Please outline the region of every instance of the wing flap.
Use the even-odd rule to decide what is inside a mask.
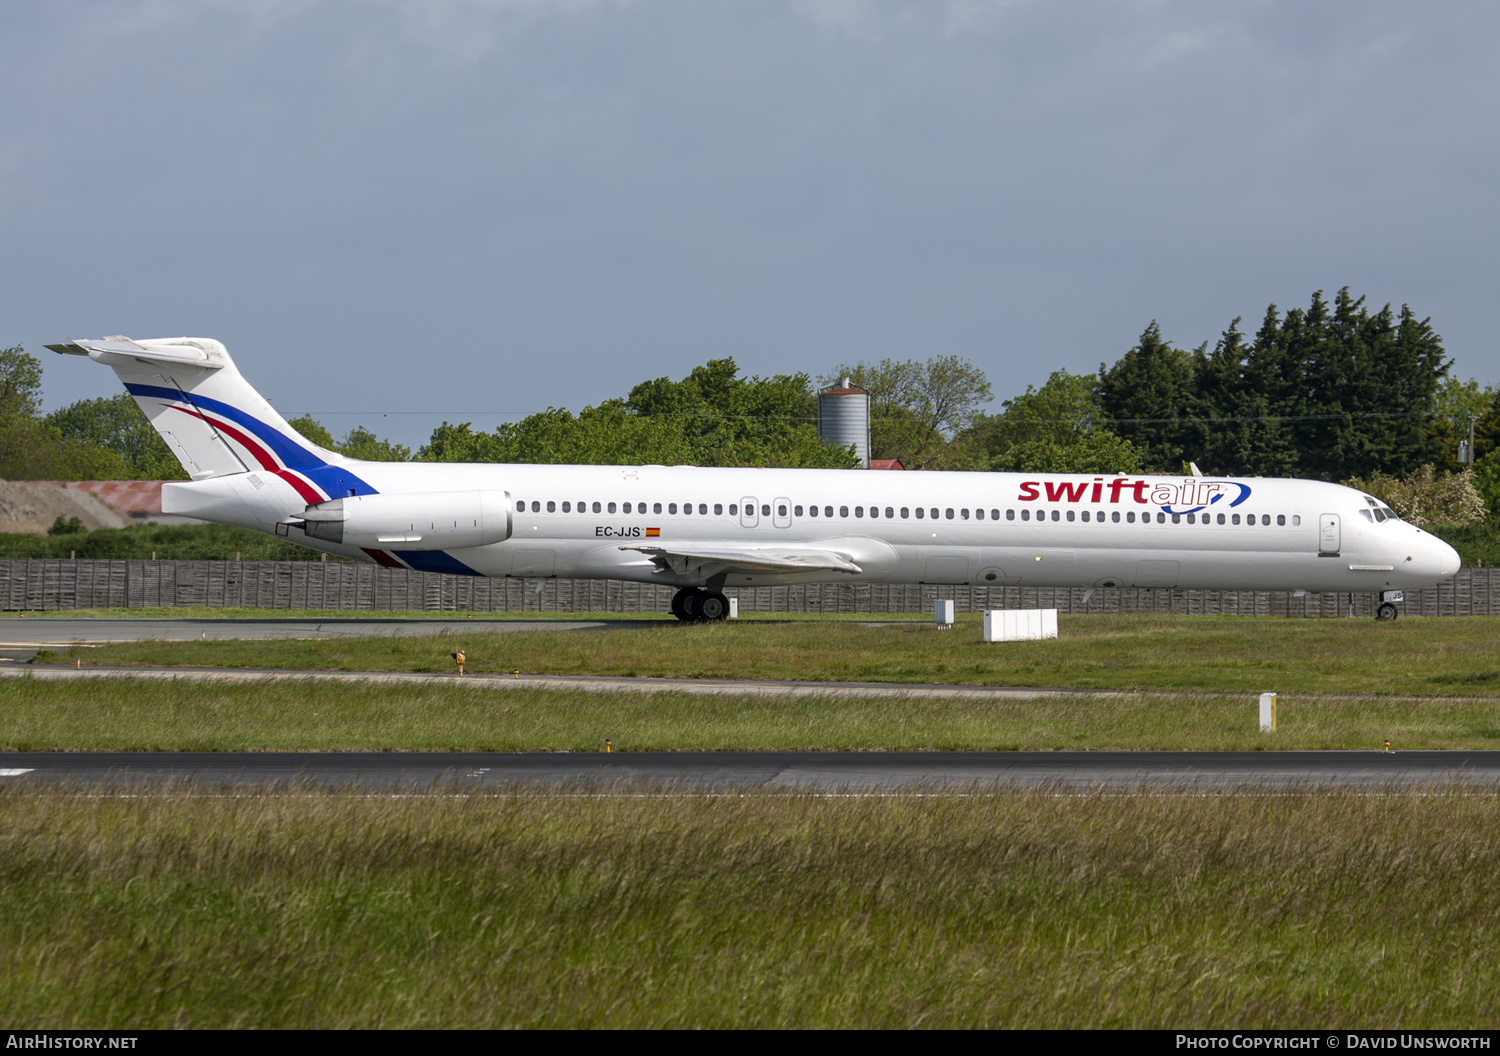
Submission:
[[[662,570],[683,571],[690,565],[717,565],[728,571],[764,572],[781,573],[805,571],[836,571],[857,574],[863,569],[845,555],[833,551],[797,548],[762,548],[622,546],[621,551],[635,551],[648,555]]]

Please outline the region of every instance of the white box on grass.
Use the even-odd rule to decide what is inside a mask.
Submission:
[[[1057,637],[1057,608],[1036,610],[987,610],[984,614],[984,640],[988,642],[1007,641],[1038,640]]]

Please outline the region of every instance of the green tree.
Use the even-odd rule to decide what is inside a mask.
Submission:
[[[1309,415],[1299,423],[1298,436],[1303,474],[1332,481],[1376,471],[1404,478],[1444,458],[1430,426],[1436,413],[1436,390],[1450,365],[1429,319],[1420,319],[1404,304],[1398,316],[1388,305],[1372,315],[1345,287],[1336,296],[1332,312],[1323,314],[1315,338],[1305,356]]]
[[[708,466],[758,465],[787,467],[850,468],[856,464],[851,450],[825,444],[816,433],[814,397],[806,374],[742,378],[733,359],[711,360],[682,379],[659,378],[636,385],[626,400],[612,399],[574,414],[556,407],[495,428],[493,433],[476,432],[470,423],[443,423],[417,455],[419,460],[583,464],[688,464]]]
[[[116,454],[124,461],[127,479],[170,480],[186,479],[187,474],[130,394],[123,391],[115,396],[81,400],[47,415],[43,420],[65,440]]]
[[[335,442],[326,428],[309,414],[289,420],[288,424],[306,439],[319,447],[359,459],[373,461],[411,461],[411,453],[408,447],[379,438],[371,431],[361,425],[350,430],[341,441]]]
[[[410,449],[404,445],[392,444],[389,440],[377,438],[375,434],[362,426],[357,426],[348,432],[337,447],[340,452],[350,457],[372,461],[403,462],[411,459]]]
[[[310,415],[305,414],[289,420],[288,424],[302,436],[314,444],[327,450],[337,450],[336,445],[331,435],[325,427]]]
[[[1003,402],[1001,415],[982,415],[971,431],[985,449],[990,470],[1014,472],[1093,473],[1138,472],[1141,459],[1136,447],[1101,425],[1096,375],[1075,375],[1063,370],[1053,372],[1040,389],[1030,385],[1024,394]]]
[[[1194,356],[1163,339],[1158,323],[1154,320],[1144,330],[1137,344],[1110,368],[1101,363],[1098,388],[1099,403],[1110,429],[1142,452],[1142,461],[1149,470],[1175,471],[1184,460],[1196,457],[1197,423],[1198,400],[1194,388]]]
[[[0,418],[20,418],[35,419],[40,405],[42,367],[37,358],[25,352],[21,345],[0,349]]]
[[[992,388],[984,372],[970,361],[954,354],[921,361],[884,359],[875,364],[841,364],[820,380],[825,386],[837,383],[844,378],[870,394],[871,422],[871,457],[900,460],[907,469],[982,469],[983,454],[966,443],[951,443],[955,438],[967,435],[978,419],[981,405],[993,400]]]
[[[1486,408],[1474,424],[1475,456],[1477,460],[1481,460],[1500,450],[1500,399],[1491,398]]]

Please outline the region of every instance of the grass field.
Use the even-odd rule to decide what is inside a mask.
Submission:
[[[632,621],[677,623],[668,612],[628,613],[598,611],[588,612],[519,611],[469,612],[446,610],[336,610],[185,606],[169,608],[106,608],[20,612],[12,611],[0,612],[0,619],[34,620],[50,618],[107,618],[141,620],[341,620],[347,621],[414,620],[454,623],[478,620],[561,621]],[[742,620],[761,620],[777,622],[907,622],[931,624],[932,613],[829,614],[774,612],[748,612],[738,618]],[[980,615],[960,616],[961,620],[979,620]]]
[[[1392,622],[1152,615],[1062,616],[1058,640],[986,644],[974,619],[943,632],[927,624],[881,627],[849,622],[804,621],[627,627],[596,631],[534,631],[491,635],[467,633],[460,626],[444,637],[252,641],[139,642],[77,651],[88,663],[260,667],[295,669],[450,671],[449,653],[462,648],[471,670],[640,676],[843,680],[1204,691],[1405,695],[1500,696],[1500,617],[1402,619]]]
[[[1375,749],[1387,738],[1398,749],[1500,749],[1500,700],[1281,698],[1276,733],[1260,734],[1254,697],[1125,695],[1103,699],[1049,698],[1030,702],[854,697],[691,696],[681,693],[607,693],[485,685],[414,686],[295,682],[216,684],[105,679],[63,683],[25,679],[1,683],[0,749],[14,751],[85,750],[410,750],[600,750],[608,737],[618,750],[863,749],[1164,749],[1225,750],[1287,749]]]
[[[1495,795],[1057,796],[1031,792],[984,797],[575,797],[535,794],[470,798],[165,794],[118,798],[9,788],[0,790],[0,1020],[25,1027],[494,1027],[501,1026],[938,1027],[1494,1027],[1500,1024],[1500,971],[1492,950],[1500,908],[1500,800]]]

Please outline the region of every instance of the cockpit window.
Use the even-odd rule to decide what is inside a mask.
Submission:
[[[1397,514],[1390,508],[1386,506],[1382,506],[1378,508],[1384,515],[1386,519],[1393,520],[1400,520]]]

